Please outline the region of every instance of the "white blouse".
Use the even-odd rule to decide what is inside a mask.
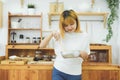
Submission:
[[[87,33],[76,33],[72,32],[74,33],[65,33],[64,39],[62,39],[59,41],[55,41],[54,48],[56,56],[55,62],[54,63],[54,67],[60,71],[68,74],[75,75],[79,75],[83,72],[81,72],[82,68],[81,69],[82,65],[82,61],[84,60],[80,57],[79,58],[80,52],[81,51],[85,51],[89,54],[90,53],[89,42],[90,41]]]

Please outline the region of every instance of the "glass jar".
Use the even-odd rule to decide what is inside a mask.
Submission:
[[[32,42],[33,43],[37,43],[36,38],[37,37],[33,37]]]
[[[94,51],[91,51],[90,56],[89,55],[90,59],[91,62],[96,62],[97,60],[97,55],[95,54],[98,54]]]
[[[35,54],[33,61],[34,59],[34,61],[38,61],[43,59],[42,52],[40,51],[36,51]]]
[[[42,42],[40,41],[40,37],[37,37],[37,43],[38,43]]]
[[[19,41],[20,43],[24,43],[24,36],[25,35],[21,34],[19,36]]]
[[[43,55],[43,60],[46,61],[51,61],[50,55]]]
[[[30,43],[30,37],[26,37],[26,38],[25,42],[28,43]]]

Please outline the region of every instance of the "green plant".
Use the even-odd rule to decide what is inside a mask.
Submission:
[[[113,35],[112,27],[112,23],[113,24],[115,20],[118,16],[117,12],[119,8],[119,0],[106,0],[108,4],[108,6],[110,10],[110,14],[108,18],[107,23],[108,35],[107,33],[105,41],[108,42],[109,42],[109,41]]]
[[[27,7],[30,8],[35,8],[35,5],[33,4],[28,4]]]

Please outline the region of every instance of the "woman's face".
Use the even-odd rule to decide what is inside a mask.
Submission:
[[[76,22],[73,24],[65,25],[64,28],[65,32],[74,32],[75,31],[77,26],[76,23]]]

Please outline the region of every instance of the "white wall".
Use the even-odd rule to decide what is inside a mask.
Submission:
[[[119,59],[120,53],[120,34],[119,34],[118,35],[117,39],[117,43],[118,55],[118,64],[120,64],[120,57]],[[119,33],[120,33],[120,26],[118,24],[118,33]],[[120,19],[119,17],[118,23],[120,23]],[[120,9],[119,10],[119,14],[118,12],[120,18]],[[119,7],[120,8],[120,4]]]
[[[8,19],[8,11],[14,13],[25,13],[26,15],[27,11],[27,5],[28,3],[32,3],[36,5],[36,14],[37,14],[41,12],[43,13],[43,25],[42,25],[44,30],[50,30],[49,27],[48,20],[49,4],[50,2],[54,2],[57,0],[24,0],[24,7],[22,8],[21,9],[20,0],[6,0],[4,1],[3,16],[3,26],[4,27],[0,28],[0,56],[3,55],[5,55],[5,46],[7,43],[7,33],[8,21],[7,23]],[[86,23],[87,23],[88,27],[88,31],[92,39],[91,40],[92,43],[103,43],[103,41],[101,40],[105,39],[105,38],[107,31],[104,27],[103,24],[103,22],[91,22],[87,21],[87,22],[81,22],[81,26],[83,30],[84,31],[85,31]],[[113,25],[113,29],[114,33],[113,37],[110,41],[109,44],[113,45],[112,46],[112,58],[113,63],[118,63],[118,52],[117,45],[118,31],[119,24],[117,20],[116,21]],[[91,5],[91,0],[59,0],[59,2],[64,2],[64,8],[67,9],[74,9],[76,11],[81,11],[83,4]],[[101,12],[109,12],[109,10],[107,6],[107,4],[105,0],[95,0],[95,4],[94,7],[97,12],[98,8]],[[57,26],[58,28],[58,22],[52,22],[51,29],[56,29]],[[85,10],[85,7],[84,8]]]

